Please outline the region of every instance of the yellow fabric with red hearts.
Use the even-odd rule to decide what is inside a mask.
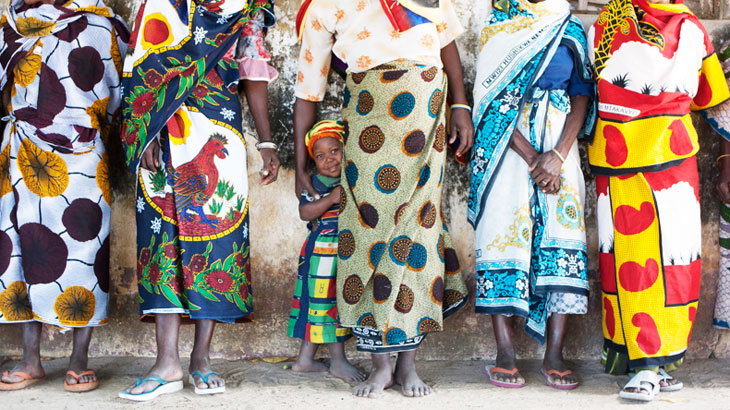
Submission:
[[[606,347],[627,356],[630,369],[664,366],[680,361],[686,351],[696,313],[699,296],[701,273],[701,229],[697,165],[694,157],[664,171],[639,173],[615,177],[597,176],[600,264],[602,291],[603,332]]]

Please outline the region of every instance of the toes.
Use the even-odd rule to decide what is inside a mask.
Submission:
[[[402,390],[404,395],[408,397],[413,397],[415,396],[415,392],[414,389],[404,387]]]

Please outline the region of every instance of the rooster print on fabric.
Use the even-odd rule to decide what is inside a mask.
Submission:
[[[215,157],[223,159],[229,154],[225,147],[227,143],[226,137],[219,134],[214,134],[209,139],[198,154],[190,161],[175,169],[170,166],[168,176],[168,182],[173,188],[176,193],[175,200],[175,207],[183,222],[196,222],[194,214],[199,215],[199,223],[205,224],[216,230],[219,223],[216,217],[211,218],[205,214],[204,207],[213,196],[216,191],[219,175],[218,170],[214,162]]]

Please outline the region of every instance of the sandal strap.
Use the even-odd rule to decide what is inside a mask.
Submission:
[[[659,384],[659,378],[658,374],[653,371],[649,370],[644,370],[635,374],[624,387],[623,390],[625,390],[628,388],[642,390],[646,391],[649,393],[653,392]],[[650,389],[641,383],[647,383],[651,384],[652,388]]]
[[[69,376],[73,377],[78,383],[80,378],[86,376],[91,375],[95,376],[96,375],[94,370],[90,369],[78,374],[72,370],[68,370],[65,376]]]
[[[204,375],[201,371],[195,371],[190,374],[193,376],[199,376],[204,383],[208,385],[208,381],[211,376],[216,376],[220,377],[220,376],[217,372],[212,371]]]
[[[135,386],[139,386],[149,381],[153,381],[159,383],[159,385],[164,385],[169,383],[169,382],[159,377],[155,376],[149,376],[143,379],[139,378],[138,378]]]
[[[546,373],[551,376],[556,375],[561,379],[566,376],[569,375],[573,374],[572,370],[568,370],[561,372],[557,370],[553,369],[551,370],[547,370]]]
[[[667,382],[674,379],[674,377],[667,373],[663,368],[659,368],[658,374],[660,379],[660,381],[664,381]]]
[[[513,376],[519,371],[516,367],[510,370],[504,369],[506,368],[497,367],[493,367],[489,369],[490,374],[493,372],[501,373],[506,374]]]

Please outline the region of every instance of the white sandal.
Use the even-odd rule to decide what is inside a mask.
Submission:
[[[624,399],[642,401],[652,401],[656,395],[660,390],[660,377],[656,372],[649,370],[642,370],[634,375],[619,393],[619,396]],[[634,389],[639,390],[636,392],[629,392],[625,389]],[[651,385],[651,389],[641,383],[647,383]]]
[[[683,387],[683,383],[680,381],[678,381],[674,384],[669,384],[669,382],[676,379],[670,375],[662,368],[659,368],[658,374],[660,379],[660,383],[663,382],[667,384],[666,386],[660,386],[660,392],[672,392],[681,390]]]

